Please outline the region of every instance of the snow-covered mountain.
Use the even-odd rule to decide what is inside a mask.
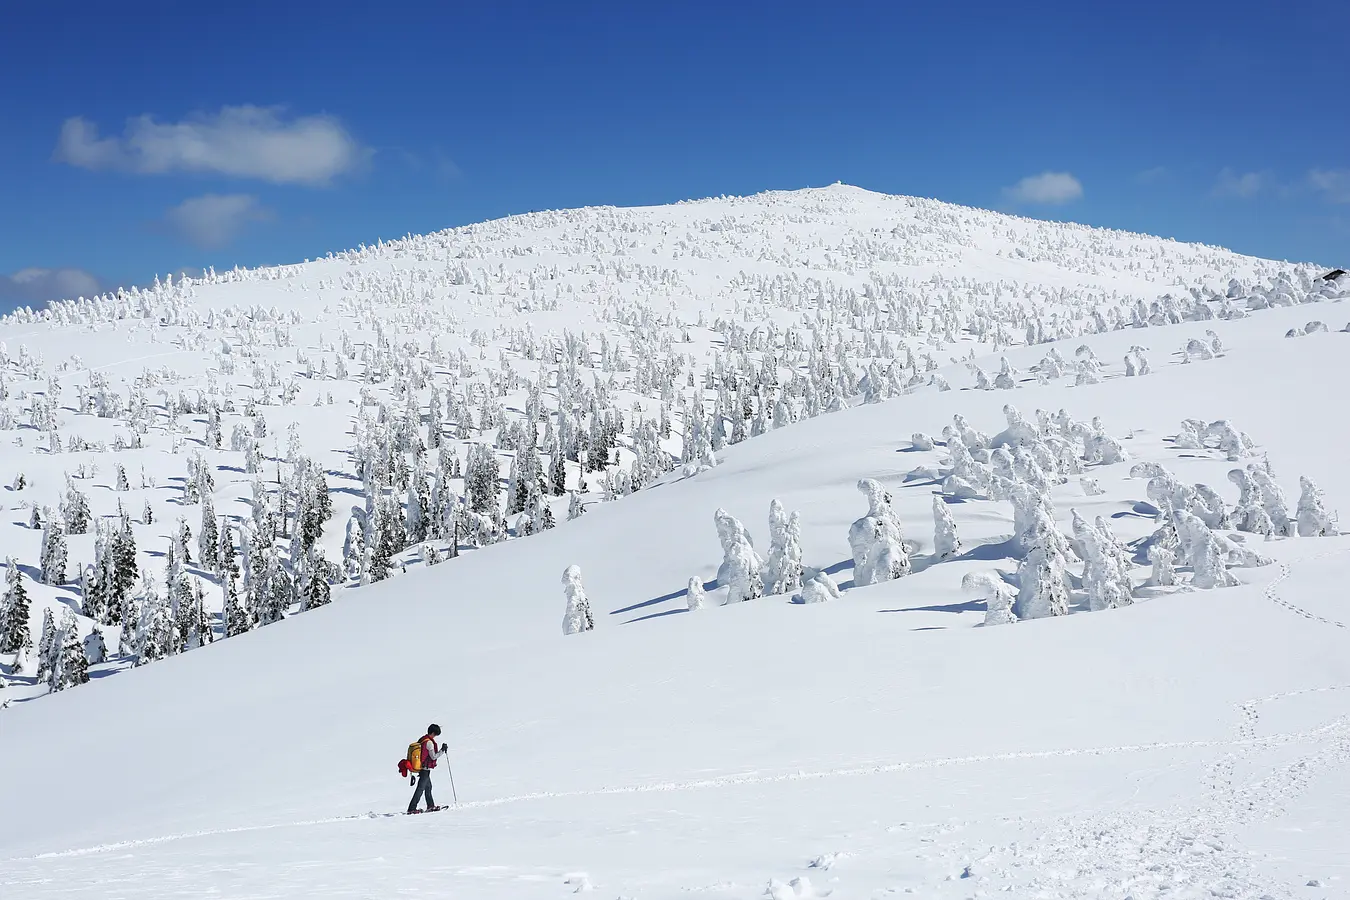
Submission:
[[[840,186],[655,207],[533,213],[269,269],[228,272],[11,316],[0,323],[0,548],[12,560],[1,610],[0,883],[4,897],[384,896],[443,888],[468,897],[546,897],[591,889],[615,897],[947,897],[1350,896],[1344,836],[1350,832],[1350,610],[1343,608],[1350,550],[1334,519],[1350,498],[1336,390],[1345,377],[1349,283],[1319,278],[1325,270],[1133,234],[1032,220]],[[440,816],[392,818],[408,801],[394,763],[431,719],[445,727],[460,805]]]

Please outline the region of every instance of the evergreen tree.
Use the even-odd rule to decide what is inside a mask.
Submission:
[[[66,533],[78,535],[87,533],[88,527],[92,517],[89,507],[87,497],[77,489],[72,479],[67,475],[66,480],[66,494],[61,507],[61,515],[66,524]]]
[[[144,579],[144,589],[138,605],[139,613],[135,626],[134,650],[136,667],[177,653],[178,642],[175,634],[176,630],[169,604],[164,596],[160,593],[151,576],[147,574]]]
[[[430,504],[430,491],[425,474],[420,466],[415,470],[408,487],[405,514],[405,531],[407,544],[420,543],[425,540],[429,532],[428,511]]]
[[[233,538],[233,528],[226,522],[222,520],[217,558],[219,575],[223,594],[223,606],[224,632],[226,637],[232,637],[250,630],[253,624],[251,618],[240,603],[236,584],[239,577],[239,568]]]
[[[30,620],[31,614],[31,604],[23,583],[23,576],[14,559],[9,557],[6,573],[4,594],[0,598],[0,653],[13,653],[20,654],[31,647]]]
[[[91,632],[83,641],[83,649],[86,660],[90,665],[96,665],[105,662],[107,658],[107,649],[106,642],[103,632],[96,624]]]
[[[499,483],[500,473],[497,461],[490,447],[485,444],[471,444],[465,474],[465,499],[471,511],[495,519],[499,513],[498,497],[500,489]]]
[[[182,564],[189,565],[193,562],[190,553],[190,547],[192,536],[189,526],[185,518],[179,517],[175,540],[176,549]]]
[[[562,496],[567,493],[566,484],[566,457],[562,451],[560,443],[555,442],[551,449],[549,469],[549,481],[551,492],[554,496]]]
[[[328,579],[331,574],[332,565],[323,556],[320,550],[315,555],[311,562],[302,593],[302,609],[309,610],[328,604],[331,600],[331,592]]]
[[[87,683],[89,679],[88,670],[88,663],[83,644],[79,637],[77,624],[74,614],[67,610],[61,630],[60,639],[60,654],[54,667],[49,684],[52,691],[58,691],[69,687]]]
[[[36,677],[39,682],[43,682],[47,680],[57,662],[61,647],[58,641],[59,635],[55,623],[51,608],[44,609],[41,637],[39,641],[37,654],[38,662]]]
[[[111,566],[109,579],[110,583],[106,597],[107,620],[103,624],[121,625],[126,629],[134,626],[134,617],[127,614],[126,609],[131,600],[134,587],[139,576],[136,545],[130,518],[122,512],[119,526],[110,539]]]
[[[66,582],[67,548],[64,534],[59,525],[49,514],[43,534],[40,559],[41,582],[48,585],[60,585]]]
[[[217,556],[220,541],[212,497],[209,493],[202,496],[202,519],[198,534],[198,558],[201,568],[209,572],[215,572],[219,571]]]

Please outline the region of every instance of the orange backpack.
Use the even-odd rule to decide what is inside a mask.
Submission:
[[[400,760],[398,764],[398,769],[401,777],[418,774],[423,769],[422,752],[422,743],[430,735],[426,735],[409,745],[405,758]]]

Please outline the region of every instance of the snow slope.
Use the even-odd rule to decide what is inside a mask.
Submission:
[[[1013,570],[1011,506],[988,499],[951,504],[964,549],[954,560],[931,560],[933,481],[905,477],[919,466],[943,467],[945,450],[914,451],[911,433],[939,434],[958,412],[990,435],[1004,428],[1003,404],[1100,418],[1132,460],[1088,469],[1105,493],[1088,497],[1076,477],[1051,489],[1057,518],[1106,516],[1123,541],[1140,542],[1156,528],[1132,462],[1153,460],[1236,501],[1222,453],[1171,446],[1183,418],[1230,419],[1265,452],[1292,500],[1301,474],[1318,480],[1332,508],[1348,509],[1347,428],[1333,395],[1347,368],[1344,333],[1284,334],[1346,310],[1326,302],[1254,311],[1249,317],[1072,334],[1047,346],[974,340],[969,327],[936,368],[959,390],[919,387],[894,398],[801,420],[718,452],[719,466],[691,475],[677,468],[641,490],[544,533],[466,552],[456,560],[336,594],[337,602],[247,634],[0,711],[0,893],[7,897],[385,897],[439,890],[466,897],[543,898],[593,890],[610,897],[973,897],[1349,897],[1350,791],[1349,536],[1253,540],[1272,565],[1234,570],[1244,584],[1223,590],[1154,591],[1138,566],[1134,606],[990,628],[959,584],[968,571]],[[536,214],[427,240],[497,250],[525,271],[650,250],[696,264],[671,285],[678,319],[735,308],[737,289],[718,281],[746,268],[849,279],[837,247],[900,228],[916,202],[838,189],[642,210]],[[910,290],[938,271],[1029,284],[1045,310],[1106,303],[1110,291],[1150,300],[1179,287],[1298,271],[1203,248],[918,203],[916,232],[896,239]],[[805,606],[781,596],[686,612],[685,582],[714,580],[721,555],[712,519],[719,506],[742,519],[764,553],[771,499],[802,513],[805,563],[834,573],[843,599]],[[297,345],[320,347],[340,316],[317,311],[347,264],[324,260],[287,279],[196,285],[184,309],[291,305],[311,319],[295,326]],[[85,365],[127,374],[171,359],[191,385],[208,374],[204,353],[149,346],[142,328],[124,342],[92,338],[87,325],[11,322],[4,331],[11,353],[21,338],[54,358],[76,345]],[[862,476],[882,480],[917,551],[912,576],[853,588],[848,527],[867,507],[854,485]],[[430,818],[393,816],[407,801],[393,764],[429,718],[446,727],[460,806]],[[1055,346],[1067,359],[1083,343],[1108,365],[1101,384],[1022,381],[1015,390],[975,390],[960,355],[996,371],[1000,356],[1025,373]],[[313,406],[314,386],[296,404],[266,408],[272,434],[299,421],[308,448],[340,468],[352,411]],[[622,328],[598,310],[641,288],[619,276],[605,291],[520,316],[539,329]],[[561,572],[579,564],[598,623],[594,632],[563,638]],[[450,288],[445,307],[463,333],[511,319],[501,300]],[[361,259],[357,272],[415,272],[421,262],[414,248]],[[1220,357],[1181,364],[1180,349],[1212,330],[1223,342]],[[1152,374],[1125,378],[1117,361],[1139,342],[1151,346]],[[60,484],[59,463],[16,450],[37,486]],[[179,466],[168,432],[139,453],[150,467]],[[220,450],[218,509],[247,487],[227,480],[232,458]],[[6,554],[35,555],[30,529],[3,530]],[[333,381],[317,389],[354,399],[360,383]],[[679,242],[699,222],[705,239]]]

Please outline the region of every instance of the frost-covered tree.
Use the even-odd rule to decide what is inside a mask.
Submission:
[[[58,667],[61,649],[59,630],[56,625],[52,611],[50,607],[44,609],[41,633],[37,653],[37,668],[36,677],[38,682],[45,683],[52,673],[54,668]]]
[[[1175,585],[1175,574],[1176,553],[1173,548],[1156,543],[1149,546],[1148,555],[1152,568],[1149,580],[1150,586],[1167,587]]]
[[[1326,509],[1323,493],[1313,480],[1305,476],[1300,476],[1301,493],[1296,510],[1297,533],[1301,537],[1317,537],[1337,534],[1337,517]]]
[[[1070,598],[1067,575],[1067,559],[1063,549],[1065,542],[1049,515],[1042,510],[1037,510],[1031,531],[1026,555],[1018,566],[1019,591],[1014,611],[1018,619],[1031,619],[1068,614]]]
[[[569,501],[567,519],[571,521],[581,517],[585,512],[585,506],[581,499],[580,494],[572,490],[569,494]]]
[[[240,574],[240,569],[233,536],[234,528],[227,522],[222,520],[219,532],[219,541],[217,555],[218,572],[223,596],[222,616],[225,636],[232,637],[251,630],[254,624],[252,617],[240,602],[237,586]]]
[[[328,604],[331,600],[331,591],[328,579],[334,566],[327,561],[319,549],[314,555],[310,562],[301,593],[302,610],[308,610]]]
[[[500,469],[491,448],[485,444],[471,444],[469,450],[465,470],[465,500],[471,511],[495,519],[499,515]]]
[[[582,584],[581,570],[577,565],[571,565],[563,572],[562,581],[566,602],[566,607],[562,625],[564,636],[594,630],[594,622],[589,603]]]
[[[932,504],[935,527],[934,558],[938,560],[946,560],[959,552],[961,545],[957,532],[956,525],[946,502],[941,495],[934,494]]]
[[[107,647],[105,637],[101,629],[96,625],[82,642],[85,659],[89,665],[97,665],[107,661]]]
[[[899,522],[890,505],[891,497],[880,483],[873,479],[863,479],[858,482],[858,490],[868,499],[869,513],[853,523],[849,532],[849,541],[854,561],[854,584],[860,586],[866,586],[904,576],[911,572],[911,564],[903,542],[903,534]]]
[[[1073,528],[1084,562],[1082,581],[1090,610],[1097,611],[1131,604],[1132,586],[1124,551],[1105,521],[1099,517],[1094,525],[1089,523],[1073,510]]]
[[[134,627],[134,641],[135,665],[140,666],[177,653],[181,643],[168,599],[159,590],[152,577],[147,573],[143,579],[143,587],[138,605],[139,615]]]
[[[720,508],[715,511],[714,517],[724,557],[718,572],[718,584],[728,588],[727,604],[757,599],[764,594],[763,574],[764,562],[753,547],[749,534],[741,523],[724,509]]]
[[[1228,571],[1228,560],[1223,543],[1198,517],[1190,513],[1178,510],[1174,514],[1179,543],[1187,563],[1192,569],[1192,583],[1195,587],[1208,589],[1234,586],[1240,583],[1237,578]]]
[[[67,547],[65,537],[58,521],[49,513],[43,533],[40,555],[40,572],[42,583],[49,585],[60,585],[65,583],[67,563]]]
[[[997,573],[985,572],[971,572],[964,576],[962,582],[962,590],[974,600],[980,600],[986,602],[986,610],[984,622],[986,626],[1008,624],[1018,621],[1012,609],[1018,592],[1005,582]]]
[[[686,592],[687,608],[691,611],[702,609],[705,607],[707,598],[701,579],[696,577],[692,577],[688,580]]]
[[[0,653],[13,653],[22,655],[32,644],[30,628],[31,603],[23,583],[23,574],[11,556],[7,561],[4,593],[0,597]]]
[[[218,572],[218,564],[217,557],[220,542],[213,501],[209,493],[202,496],[202,518],[198,534],[198,561],[201,568],[209,572]]]
[[[358,508],[354,508],[347,524],[343,552],[343,564],[348,578],[353,578],[362,583],[366,582],[366,572],[368,557],[366,541],[366,528],[364,523],[365,513]]]
[[[1259,491],[1262,504],[1274,527],[1276,534],[1283,536],[1291,534],[1292,523],[1289,516],[1287,499],[1283,491],[1274,480],[1267,464],[1254,462],[1248,464],[1246,471]]]
[[[76,618],[68,608],[64,614],[61,625],[54,635],[51,658],[47,666],[47,683],[50,691],[54,692],[89,682],[88,664],[79,635]]]
[[[804,572],[804,580],[800,591],[793,600],[803,604],[809,604],[825,602],[841,599],[841,593],[837,585],[826,571],[819,569],[809,569]]]
[[[62,518],[65,524],[67,534],[78,535],[87,533],[92,516],[88,503],[88,499],[75,485],[73,480],[67,475],[66,480],[66,493],[60,508]]]
[[[795,512],[788,516],[779,500],[775,499],[771,502],[769,518],[770,544],[764,577],[767,587],[767,593],[771,595],[791,593],[801,586],[802,562],[801,529],[800,514]]]

